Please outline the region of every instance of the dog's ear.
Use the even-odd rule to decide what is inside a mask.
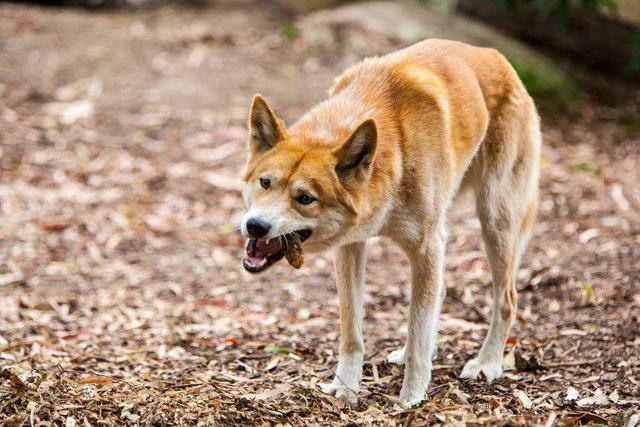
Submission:
[[[285,138],[286,134],[284,122],[278,118],[261,95],[257,94],[254,97],[250,112],[249,125],[249,137],[248,146],[250,155],[255,155],[260,154],[274,147],[280,141]]]
[[[346,179],[355,178],[359,180],[367,176],[369,170],[375,154],[377,143],[377,130],[376,125],[373,119],[369,119],[361,124],[351,136],[336,150],[335,154],[337,159],[336,172],[341,179]]]

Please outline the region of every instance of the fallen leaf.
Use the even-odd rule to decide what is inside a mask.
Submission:
[[[606,405],[610,403],[608,397],[603,393],[601,389],[597,389],[594,396],[581,399],[576,402],[578,406],[582,407],[587,406],[591,406]]]
[[[617,391],[618,390],[614,390],[608,397],[609,400],[614,403],[618,403],[619,399],[619,395]]]
[[[503,369],[506,370],[511,370],[515,369],[516,364],[515,363],[515,349],[511,349],[504,357],[503,362]]]
[[[465,404],[469,404],[469,399],[468,401],[469,396],[460,390],[460,389],[453,385],[451,385],[449,391],[449,393],[453,394],[457,398],[460,403]]]
[[[522,406],[526,409],[531,409],[533,404],[532,403],[532,402],[525,392],[521,390],[517,389],[516,388],[513,393],[516,398],[521,402]]]
[[[0,373],[0,377],[9,381],[13,388],[20,392],[25,392],[28,388],[20,378],[15,374],[8,369],[3,369]]]
[[[76,340],[85,341],[91,338],[92,334],[88,331],[78,331],[80,332],[65,335],[61,337],[65,340]]]
[[[566,391],[566,396],[565,400],[569,401],[573,401],[577,399],[579,395],[579,394],[578,390],[573,387],[568,387]]]
[[[224,339],[225,344],[236,345],[240,344],[244,341],[242,339],[231,336],[228,337]]]
[[[0,286],[4,286],[24,283],[25,279],[21,272],[16,273],[0,274]]]
[[[282,394],[286,393],[290,390],[291,386],[285,383],[275,388],[267,390],[263,392],[255,394],[248,394],[244,396],[247,398],[253,400],[258,400],[263,401],[271,399]]]
[[[640,413],[636,414],[634,414],[630,416],[625,426],[626,427],[635,427],[640,425]]]
[[[55,232],[59,232],[64,230],[68,228],[68,227],[72,225],[68,222],[58,222],[53,221],[49,222],[40,222],[39,225],[41,228],[47,231]]]
[[[597,303],[597,299],[591,282],[586,282],[583,286],[583,298],[585,302],[591,304],[595,304]]]
[[[269,361],[265,367],[264,371],[270,371],[274,369],[279,364],[280,358],[276,356],[273,356]]]
[[[80,120],[89,118],[93,116],[95,109],[94,104],[91,100],[85,99],[83,100],[68,102],[60,102],[50,103],[45,106],[47,113],[57,117],[59,122],[65,125],[70,125],[75,123]]]
[[[308,308],[304,307],[302,308],[300,308],[296,314],[296,317],[301,320],[308,320],[311,316],[311,312]]]
[[[167,356],[172,359],[177,360],[183,359],[186,355],[187,352],[183,347],[179,346],[173,346],[168,352],[167,350],[166,356]]]
[[[612,185],[610,192],[611,197],[618,207],[620,211],[627,211],[630,209],[630,205],[624,194],[622,186],[617,183]]]
[[[559,425],[568,426],[574,426],[589,425],[593,426],[598,425],[606,426],[610,424],[608,420],[596,414],[585,412],[580,412],[578,413],[573,413],[566,416],[561,419]]]
[[[598,229],[594,228],[589,228],[578,235],[578,239],[580,243],[585,244],[589,242],[591,240],[599,236],[600,233]]]
[[[193,304],[194,309],[200,308],[206,306],[213,306],[218,307],[225,308],[229,307],[229,303],[226,299],[222,298],[218,298],[220,299],[204,299],[196,300]]]
[[[560,331],[560,335],[567,336],[584,336],[588,335],[588,332],[582,330],[574,329],[565,329]]]
[[[112,382],[114,381],[110,378],[103,376],[98,376],[91,375],[83,377],[79,381],[78,379],[78,384],[103,384]]]

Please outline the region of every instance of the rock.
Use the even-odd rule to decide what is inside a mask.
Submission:
[[[40,3],[67,6],[90,8],[111,8],[134,9],[140,9],[158,6],[172,2],[169,0],[59,0],[55,1],[39,0]],[[206,4],[208,0],[189,0],[193,4]],[[178,3],[175,0],[174,3]]]
[[[449,10],[428,5],[420,6],[403,2],[382,1],[378,2],[362,2],[314,12],[301,19],[297,25],[310,48],[318,51],[335,62],[335,58],[342,58],[342,65],[346,67],[360,60],[362,56],[378,55],[385,54],[394,49],[395,42],[399,41],[407,45],[429,38],[436,38],[457,40],[475,45],[496,48],[512,62],[519,73],[535,80],[535,85],[546,91],[558,94],[573,92],[574,89],[564,72],[545,56],[486,25]]]

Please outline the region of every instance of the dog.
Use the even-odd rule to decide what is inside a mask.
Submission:
[[[404,250],[411,266],[411,293],[406,346],[390,354],[387,361],[406,365],[399,399],[407,407],[423,401],[431,376],[432,359],[436,350],[437,322],[445,291],[443,283],[447,212],[459,193],[472,189],[493,281],[493,307],[488,334],[478,355],[466,363],[459,377],[475,379],[482,375],[490,382],[501,376],[504,346],[516,312],[516,274],[522,253],[531,231],[537,209],[541,131],[537,108],[511,65],[498,51],[445,40],[429,39],[385,56],[365,59],[338,76],[328,98],[315,106],[288,129],[261,95],[255,95],[249,117],[248,155],[243,196],[247,209],[239,228],[248,241],[243,261],[246,271],[261,272],[285,256],[288,240],[295,237],[306,253],[334,249],[336,280],[340,306],[341,340],[334,382],[320,386],[324,392],[352,400],[359,391],[365,347],[362,334],[365,269],[365,241],[372,236],[388,236]]]

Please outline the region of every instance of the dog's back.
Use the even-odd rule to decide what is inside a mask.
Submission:
[[[372,206],[383,206],[388,195],[390,183],[395,183],[394,192],[400,206],[418,209],[415,189],[428,184],[435,197],[432,203],[447,203],[460,186],[469,187],[515,165],[532,173],[536,169],[540,142],[538,117],[533,102],[513,69],[504,56],[494,49],[476,47],[453,41],[430,39],[383,57],[366,59],[343,73],[330,91],[330,98],[319,104],[293,126],[293,130],[310,135],[332,135],[337,143],[342,141],[357,124],[369,118],[374,118],[380,135],[368,199]],[[532,205],[527,216],[533,218],[536,208]],[[426,176],[438,170],[438,177]],[[533,183],[528,191],[535,192]]]

